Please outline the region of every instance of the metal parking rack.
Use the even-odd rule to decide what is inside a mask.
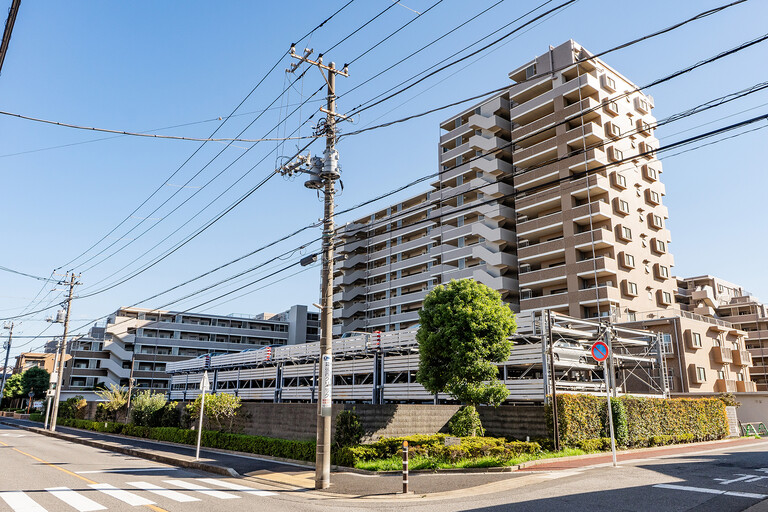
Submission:
[[[610,329],[614,371],[608,383],[615,394],[629,393],[656,396],[666,396],[661,338],[653,332],[624,328],[596,320],[583,320],[547,312],[537,312],[517,315],[518,331],[512,338],[514,346],[507,361],[498,364],[500,378],[510,391],[509,402],[542,402],[553,392],[550,368],[554,368],[556,392],[606,393],[606,380],[601,367],[589,355],[589,347]],[[171,376],[170,398],[176,400],[192,400],[199,394],[199,386],[204,370],[212,374],[212,391],[234,394],[246,400],[274,402],[315,402],[317,398],[319,343],[307,343],[299,345],[270,347],[229,354],[208,356],[168,364],[166,370]],[[333,343],[333,397],[336,402],[379,403],[436,403],[452,401],[449,396],[431,394],[416,381],[419,359],[416,330],[378,332],[337,339]],[[558,344],[565,343],[578,357],[569,361]],[[553,350],[556,360],[549,360],[549,343],[554,343]]]

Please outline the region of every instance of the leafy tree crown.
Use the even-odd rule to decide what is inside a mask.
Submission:
[[[445,286],[436,286],[425,298],[423,307],[419,314],[421,323],[417,335],[419,345],[420,361],[416,379],[431,393],[445,392],[464,403],[499,405],[508,395],[508,389],[497,379],[498,369],[496,364],[507,360],[513,344],[507,339],[516,329],[514,314],[502,300],[498,292],[471,279],[453,280]]]

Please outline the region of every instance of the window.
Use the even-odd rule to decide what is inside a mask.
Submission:
[[[696,372],[697,380],[700,382],[705,382],[706,380],[706,373],[705,368],[701,367],[696,367]]]
[[[654,228],[657,229],[661,229],[663,226],[663,220],[661,216],[654,214],[649,214],[649,225]]]
[[[635,103],[636,109],[644,113],[648,113],[650,112],[650,108],[648,102],[644,99],[639,97],[635,99]]]
[[[605,128],[605,132],[608,137],[617,138],[621,137],[621,131],[619,127],[614,123],[606,123]]]
[[[723,370],[719,370],[717,373],[719,379],[725,380],[725,373]]]
[[[625,176],[616,172],[614,174],[614,183],[617,187],[625,189],[627,188],[627,181]]]
[[[606,75],[602,75],[602,83],[603,87],[611,91],[611,92],[615,92],[616,90],[616,84],[615,80],[611,77]]]
[[[672,297],[670,292],[665,291],[661,291],[661,292],[660,296],[661,300],[660,302],[665,305],[668,305],[672,303]]]
[[[737,380],[738,381],[743,382],[745,380],[744,377],[743,373],[740,372],[736,374]]]
[[[607,102],[604,107],[606,112],[613,115],[618,115],[619,111],[618,106],[616,102],[610,101],[612,102]]]
[[[636,312],[627,312],[627,321],[632,322],[636,321]]]
[[[661,253],[665,253],[666,251],[666,244],[664,241],[657,239],[653,239],[655,240],[654,245],[656,252]]]
[[[666,278],[665,279],[669,277],[669,271],[668,267],[659,264],[658,269],[658,273],[659,277],[664,278]]]
[[[652,130],[651,125],[641,119],[638,119],[636,124],[638,132],[648,135],[650,135]]]
[[[638,295],[638,291],[637,284],[632,282],[627,282],[626,285],[626,293],[627,295],[636,296]]]
[[[613,161],[619,161],[623,160],[623,152],[616,148],[612,146],[610,147],[609,148],[609,158]]]
[[[700,333],[694,333],[696,332],[692,333],[692,346],[697,348],[701,348],[702,346],[701,336]]]
[[[654,168],[649,165],[646,165],[643,167],[644,171],[644,175],[647,179],[651,181],[655,181],[658,180],[658,171]]]
[[[661,201],[659,193],[655,191],[649,189],[647,192],[647,197],[648,201],[654,204],[658,205]]]
[[[626,226],[620,226],[620,236],[625,240],[631,240],[632,238],[632,233],[630,228]]]
[[[526,79],[530,79],[532,77],[536,75],[536,64],[534,63],[526,68],[525,72],[526,74]]]
[[[624,266],[628,268],[635,268],[635,260],[633,255],[626,253],[624,253],[623,262]]]
[[[671,334],[665,334],[662,334],[662,347],[663,353],[668,354],[672,354],[673,352],[672,341]]]
[[[616,207],[617,213],[624,214],[629,214],[629,205],[627,201],[621,199],[617,199],[616,203]]]

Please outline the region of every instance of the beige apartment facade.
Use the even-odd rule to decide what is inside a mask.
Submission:
[[[472,278],[496,288],[515,311],[551,310],[580,318],[611,315],[618,321],[632,321],[638,312],[674,308],[675,281],[670,276],[674,261],[669,251],[670,235],[665,226],[668,214],[663,202],[665,190],[660,178],[662,167],[655,154],[659,142],[653,137],[653,99],[636,90],[636,86],[599,59],[576,63],[590,54],[574,41],[568,41],[509,73],[510,88],[442,122],[438,154],[440,172],[428,191],[340,227],[338,251],[344,259],[337,265],[334,283],[334,332],[405,329],[416,324],[421,302],[431,287],[454,279]]]
[[[768,391],[768,307],[740,286],[710,275],[678,279],[678,291],[676,299],[682,309],[710,318],[714,318],[730,324],[747,334],[741,346],[741,350],[746,349],[751,359],[750,374],[759,391]]]

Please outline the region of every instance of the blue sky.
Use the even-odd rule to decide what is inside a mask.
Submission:
[[[82,125],[139,132],[178,125],[155,133],[207,137],[295,41],[347,1],[247,2],[60,2],[40,0],[22,4],[0,80],[0,110]],[[0,166],[3,178],[4,247],[0,265],[45,277],[103,237],[188,159],[175,178],[109,238],[70,267],[82,272],[81,296],[108,285],[204,224],[272,171],[280,155],[291,155],[298,141],[258,143],[243,156],[248,143],[234,143],[202,170],[225,145],[211,142],[190,158],[200,143],[108,136],[0,116]],[[676,276],[714,274],[739,284],[768,301],[768,276],[761,265],[768,241],[764,210],[767,179],[764,158],[768,130],[762,130],[663,160]],[[580,0],[565,10],[359,116],[345,131],[398,118],[507,85],[507,72],[570,37],[595,53],[667,26],[720,3],[716,1],[681,2]],[[319,219],[322,205],[301,183],[276,177],[195,240],[140,276],[101,294],[74,301],[73,327],[164,290]],[[413,23],[350,66],[350,78],[338,78],[339,110],[345,112],[531,10],[540,2],[506,0],[475,21],[397,67],[390,65],[497,1],[444,0]],[[343,209],[436,170],[439,121],[451,116],[451,110],[343,140],[340,145],[344,190],[336,203]],[[638,86],[765,33],[768,3],[754,0],[604,58]],[[761,44],[647,91],[655,97],[658,119],[765,80],[766,44]],[[313,268],[229,302],[217,301],[203,306],[217,313],[252,313],[284,310],[293,304],[318,302],[320,269]],[[288,135],[316,111],[322,102],[312,101],[281,125],[282,114],[323,86],[321,74],[312,69],[242,134],[247,138]],[[768,95],[765,91],[658,129],[662,144],[768,112]],[[325,61],[349,62],[436,1],[405,0],[326,54]],[[357,0],[299,45],[322,53],[391,4],[391,0]],[[291,60],[287,56],[216,135],[234,137],[297,76],[283,73]],[[55,302],[58,292],[31,279],[0,272],[0,317],[18,314],[41,289],[42,307]],[[195,283],[140,305],[153,308],[279,255],[317,237],[317,230],[302,234]],[[23,336],[61,333],[61,325],[47,325],[42,312],[28,318],[15,331]],[[245,279],[170,307],[186,309],[249,282]],[[270,264],[262,276],[300,257],[300,251]],[[19,339],[12,354],[38,346],[42,340]],[[345,92],[384,70],[382,74],[344,97]],[[125,248],[91,269],[87,268],[126,244]],[[84,265],[84,261],[114,242],[113,247]],[[371,207],[342,218],[342,222],[364,215]],[[292,270],[258,284],[265,285],[296,271]],[[399,195],[406,196],[425,189],[417,186]],[[185,199],[190,199],[173,214],[168,213]],[[150,213],[173,194],[168,204]],[[222,176],[200,188],[220,171]],[[201,170],[185,189],[180,187]],[[309,135],[308,124],[298,134]]]

